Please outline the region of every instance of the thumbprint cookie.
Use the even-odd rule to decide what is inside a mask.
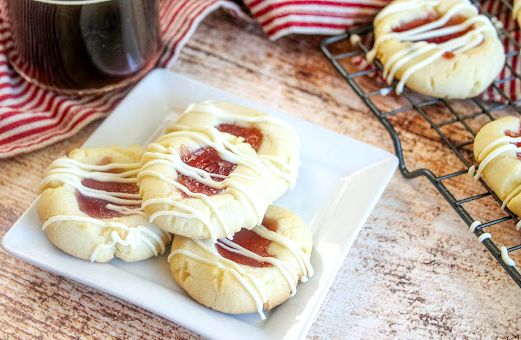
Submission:
[[[224,237],[230,237],[242,228],[251,229],[261,222],[269,204],[294,184],[297,176],[298,162],[298,138],[292,128],[255,111],[241,112],[237,106],[205,102],[190,106],[177,122],[169,127],[165,134],[149,145],[143,157],[143,166],[137,177],[144,209],[151,221],[166,231],[191,238],[215,240]],[[267,131],[269,124],[273,125],[272,132]]]
[[[191,105],[183,115],[173,124],[167,127],[167,132],[179,131],[185,129],[213,130],[232,135],[250,145],[265,165],[269,168],[273,183],[269,188],[273,188],[272,200],[276,200],[295,184],[298,175],[300,142],[295,130],[286,123],[281,121],[270,115],[250,108],[230,103],[214,101],[206,101]]]
[[[477,169],[471,168],[471,172],[475,179],[482,177],[496,194],[503,202],[503,206],[507,206],[512,211],[521,217],[521,140],[520,121],[519,117],[507,116],[491,122],[482,127],[476,136],[474,141],[473,152],[478,165]]]
[[[478,13],[478,9],[469,0],[395,0],[388,5],[375,17],[374,24],[375,42],[373,48],[367,55],[368,60],[379,59],[384,67],[383,76],[390,84],[397,78],[396,93],[401,93],[405,85],[411,89],[426,95],[442,98],[467,98],[475,96],[484,91],[500,73],[505,61],[505,53],[494,26],[487,17]]]
[[[137,176],[143,151],[139,146],[126,148],[115,147],[75,149],[67,156],[54,161],[47,170],[41,185],[38,213],[43,225],[43,229],[49,239],[56,247],[73,256],[95,262],[106,262],[116,257],[129,262],[138,261],[163,253],[167,244],[171,241],[171,237],[156,226],[148,222],[141,208],[141,199],[138,193]]]
[[[296,288],[299,281],[304,282],[313,275],[313,269],[310,263],[310,257],[312,250],[312,237],[309,228],[298,216],[288,210],[272,205],[267,211],[262,224],[250,230],[242,229],[231,239],[223,238],[214,243],[209,240],[196,240],[175,235],[169,259],[171,272],[176,282],[195,300],[205,306],[215,310],[230,314],[257,313],[264,319],[264,310],[269,310],[284,302],[296,293]]]

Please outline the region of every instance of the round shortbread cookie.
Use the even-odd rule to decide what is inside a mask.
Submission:
[[[286,132],[289,137],[278,128],[273,128],[271,134],[263,134],[258,154],[245,138],[220,131],[213,126],[205,126],[203,121],[212,117],[209,109],[222,110],[218,114],[242,117],[247,120],[250,116],[244,113],[237,114],[233,105],[206,102],[190,106],[177,123],[170,126],[165,134],[149,145],[143,159],[143,166],[138,177],[143,206],[150,220],[164,230],[179,235],[197,239],[215,239],[229,237],[242,228],[250,229],[260,223],[269,204],[289,188],[296,179],[298,163],[298,140],[291,128]],[[258,128],[266,129],[272,118],[252,111],[253,116],[267,122]],[[222,119],[214,119],[214,123],[231,121]],[[244,125],[248,130],[255,126]],[[264,158],[261,150],[266,153]],[[271,156],[266,154],[272,152]]]
[[[268,209],[262,225],[249,230],[242,229],[233,240],[221,239],[215,243],[175,236],[169,260],[172,274],[177,283],[196,301],[212,309],[226,313],[237,314],[258,312],[264,318],[263,310],[269,310],[279,305],[295,294],[297,282],[306,280],[313,275],[313,269],[309,261],[312,249],[312,238],[310,230],[300,218],[288,210],[272,205]]]
[[[72,256],[97,262],[106,262],[116,257],[129,262],[138,261],[163,253],[172,237],[147,221],[140,207],[141,201],[138,192],[136,175],[141,165],[140,160],[144,151],[139,147],[133,146],[128,148],[115,147],[75,149],[68,156],[57,159],[50,165],[41,184],[42,193],[40,198],[38,211],[46,235],[55,246]]]
[[[170,132],[191,129],[209,130],[216,129],[224,133],[228,133],[249,144],[254,148],[257,154],[271,170],[273,185],[269,186],[273,189],[272,200],[276,200],[294,185],[298,176],[300,140],[294,129],[288,124],[270,115],[251,108],[230,103],[214,101],[205,101],[200,103],[192,104],[177,121],[166,128],[166,133]],[[251,138],[244,138],[240,134],[249,134]]]
[[[515,143],[521,143],[520,120],[518,117],[507,116],[493,121],[482,127],[476,136],[474,142],[474,155],[478,164],[478,168],[475,175],[476,179],[482,176],[490,187],[509,209],[520,216],[521,213],[521,197],[518,196],[521,191],[521,160],[517,157],[521,150]]]
[[[404,85],[422,94],[442,98],[467,98],[476,96],[485,90],[498,75],[504,65],[505,57],[503,46],[498,38],[496,30],[488,18],[479,14],[477,8],[467,0],[397,0],[392,2],[377,15],[374,21],[375,43],[373,49],[368,54],[369,61],[376,57],[384,65],[384,77],[390,84],[395,78],[399,80],[395,90],[401,94]]]

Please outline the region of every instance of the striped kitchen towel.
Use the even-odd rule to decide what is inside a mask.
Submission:
[[[317,34],[330,35],[342,33],[349,27],[359,24],[370,23],[381,8],[382,8],[391,0],[243,0],[250,10],[251,14],[259,23],[270,39],[274,40],[289,34]]]
[[[516,20],[512,17],[512,2],[503,0],[485,0],[480,3],[482,13],[488,14],[491,18],[499,33],[499,37],[503,44],[507,58],[506,59],[505,66],[501,72],[496,83],[488,88],[482,96],[482,100],[499,102],[503,103],[508,102],[512,103],[521,98],[521,59],[519,55],[521,46],[521,33],[519,25]]]

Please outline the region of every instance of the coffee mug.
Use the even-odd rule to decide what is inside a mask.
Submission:
[[[158,0],[3,0],[12,37],[13,45],[8,51],[9,60],[14,69],[27,81],[49,90],[73,95],[96,94],[127,86],[135,82],[156,65],[161,49],[161,42],[159,26]]]

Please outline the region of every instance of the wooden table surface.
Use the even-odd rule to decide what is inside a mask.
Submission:
[[[518,318],[521,307],[520,290],[478,242],[447,203],[425,179],[405,180],[397,173],[351,249],[309,334],[309,338],[329,338],[397,336],[409,338],[451,336],[468,337],[502,337],[520,335],[521,323]],[[243,97],[266,104],[337,132],[392,151],[392,145],[386,132],[367,110],[319,52],[320,37],[292,37],[273,42],[268,41],[256,26],[219,12],[206,19],[184,49],[173,70]],[[11,256],[0,249],[0,337],[26,338],[30,336],[49,338],[89,337],[104,338],[191,338],[197,335],[177,325],[130,304],[86,286],[41,270]],[[80,146],[100,123],[94,123],[72,138],[37,152],[0,162],[0,237],[4,234],[36,197],[38,184],[43,172],[50,162],[70,149]],[[403,116],[399,130],[412,166],[429,165],[441,173],[448,173],[457,165],[439,141],[416,124],[414,118]],[[495,214],[496,205],[484,202],[474,208],[486,217]],[[509,227],[503,227],[506,241],[519,235]],[[460,189],[467,190],[467,184],[458,183]]]

